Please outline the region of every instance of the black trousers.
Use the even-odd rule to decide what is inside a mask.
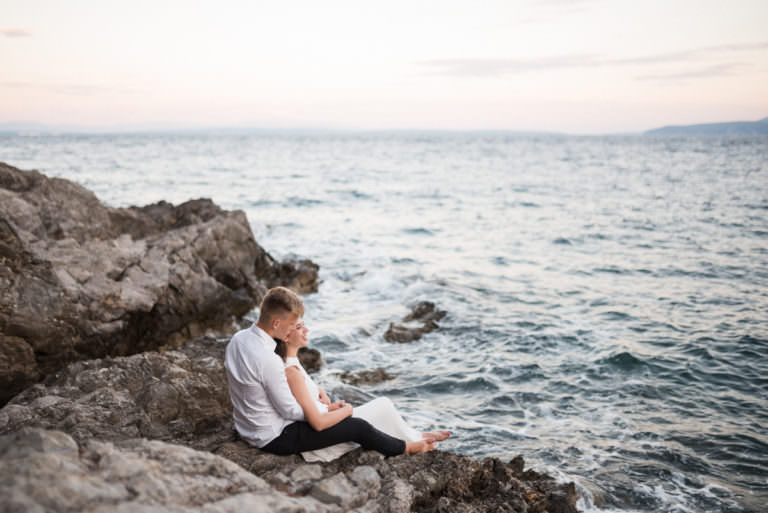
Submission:
[[[403,454],[406,446],[405,441],[388,435],[378,430],[365,420],[352,417],[348,417],[337,424],[322,431],[316,431],[305,421],[298,421],[286,426],[280,435],[261,449],[265,451],[280,455],[286,455],[318,449],[344,442],[355,442],[361,445],[365,450],[375,450],[387,456]]]

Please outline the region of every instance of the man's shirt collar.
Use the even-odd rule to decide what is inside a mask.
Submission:
[[[276,344],[275,340],[261,328],[255,323],[251,327],[252,332],[258,336],[262,341],[267,349],[274,351]]]

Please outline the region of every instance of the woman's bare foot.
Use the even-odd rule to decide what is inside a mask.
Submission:
[[[413,454],[422,453],[430,451],[434,449],[434,441],[424,439],[420,441],[406,441],[406,447],[405,454]]]
[[[430,440],[434,442],[440,442],[445,440],[450,437],[450,431],[440,430],[433,432],[426,432],[422,433],[422,438],[425,440]]]

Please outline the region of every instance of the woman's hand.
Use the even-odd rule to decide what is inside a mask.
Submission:
[[[343,407],[346,405],[345,401],[343,400],[328,404],[328,412],[333,411]]]
[[[319,388],[319,401],[324,404],[328,406],[330,406],[331,402],[330,398],[328,396],[322,388]]]

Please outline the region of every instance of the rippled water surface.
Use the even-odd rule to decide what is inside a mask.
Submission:
[[[327,365],[321,378],[330,389],[338,383],[335,371],[383,366],[398,377],[368,389],[373,394],[390,396],[414,424],[424,428],[447,427],[456,435],[443,446],[459,452],[508,458],[521,453],[532,467],[578,482],[584,510],[765,512],[768,490],[768,138],[521,137],[469,134],[357,134],[353,135],[195,136],[147,135],[0,137],[0,161],[75,180],[114,206],[210,197],[225,208],[246,210],[257,240],[278,258],[293,254],[313,259],[322,267],[320,292],[307,297],[311,343],[323,351]],[[449,313],[438,330],[411,344],[391,344],[382,339],[388,323],[401,318],[418,300],[430,300]]]

